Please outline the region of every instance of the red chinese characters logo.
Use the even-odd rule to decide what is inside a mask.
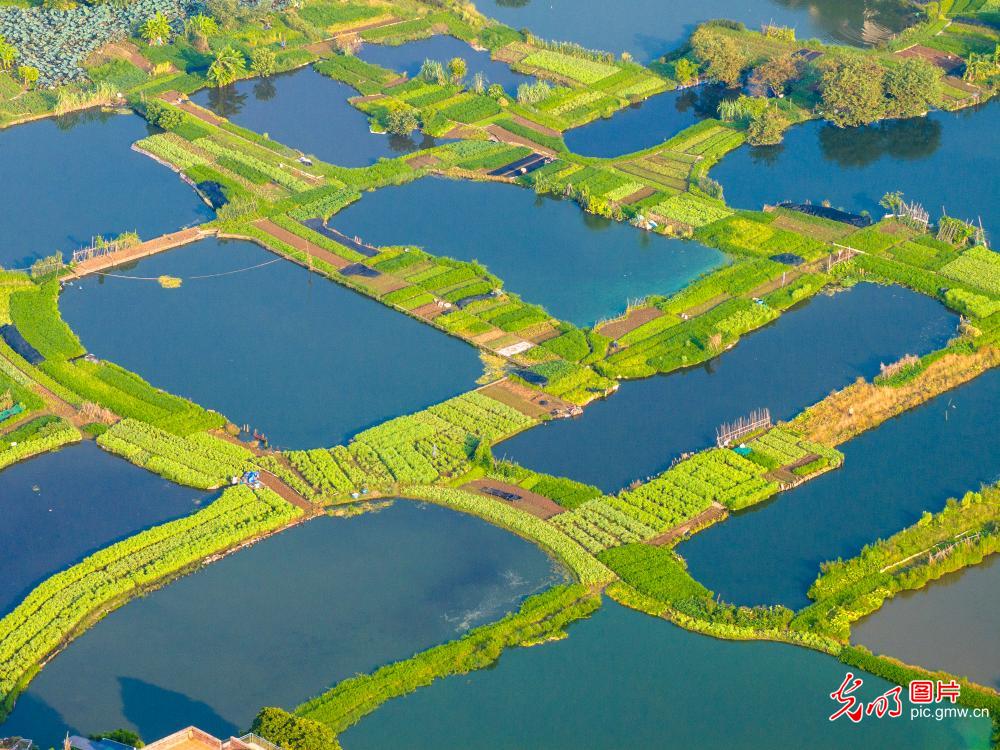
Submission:
[[[830,721],[835,721],[845,715],[852,723],[860,723],[865,716],[897,718],[902,715],[902,686],[895,686],[866,704],[856,694],[863,684],[863,679],[848,672],[840,686],[829,697],[840,705],[838,709],[828,717]],[[961,692],[961,685],[953,679],[948,681],[919,679],[909,682],[908,695],[911,704],[922,705],[947,701],[953,704],[959,700]]]

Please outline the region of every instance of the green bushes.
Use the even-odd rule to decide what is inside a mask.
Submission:
[[[558,637],[569,623],[588,616],[600,607],[600,597],[589,593],[583,586],[560,586],[526,600],[517,613],[508,615],[498,622],[471,630],[461,638],[384,667],[371,674],[350,678],[296,709],[295,714],[328,725],[336,733],[340,733],[390,699],[405,695],[440,678],[450,675],[463,674],[492,665],[506,648],[529,645],[546,639]]]
[[[981,295],[959,289],[949,289],[944,296],[945,302],[951,307],[961,313],[971,317],[980,318],[986,318],[1000,311],[1000,301]]]
[[[679,463],[650,481],[606,499],[608,503],[657,531],[669,529],[693,518],[710,507],[714,503],[719,503],[732,510],[746,507],[769,497],[778,491],[778,485],[762,477],[767,470],[727,449],[711,449],[697,454]]]
[[[639,521],[633,516],[599,499],[595,499],[582,504],[573,510],[554,516],[550,521],[590,553],[597,553],[608,548],[649,539],[656,535],[656,530]]]
[[[10,297],[10,317],[20,333],[45,358],[68,358],[83,355],[85,351],[78,338],[62,320],[58,308],[59,285],[57,281],[50,281],[38,287],[16,291]]]
[[[307,718],[296,716],[276,707],[265,707],[259,711],[252,724],[250,731],[268,740],[285,750],[340,750],[340,746],[330,727]]]
[[[671,602],[683,599],[712,597],[712,593],[690,576],[683,561],[671,549],[643,544],[631,544],[601,552],[597,556],[626,583],[642,593],[663,602]]]
[[[55,649],[77,634],[95,612],[115,608],[147,587],[209,556],[255,536],[284,525],[302,513],[269,490],[253,491],[245,486],[228,490],[209,506],[191,515],[150,529],[96,552],[70,568],[51,577],[38,586],[12,611],[0,621],[0,714],[9,711],[17,694],[37,672],[42,661]]]
[[[533,424],[534,420],[511,408],[477,392],[471,392],[438,404],[418,413],[394,419],[360,433],[346,447],[339,446],[331,450],[294,451],[287,454],[290,462],[318,492],[337,495],[396,484],[429,483],[465,470],[475,448],[481,440],[492,443]]]
[[[593,60],[549,50],[539,50],[522,59],[520,65],[549,72],[587,84],[592,84],[604,78],[617,72],[618,68],[609,64]]]
[[[471,123],[479,121],[497,114],[501,111],[499,105],[493,98],[483,95],[476,96],[470,95],[469,97],[448,106],[440,111],[440,114],[452,120],[464,123]]]
[[[1000,255],[982,246],[977,246],[964,251],[960,256],[943,267],[940,271],[946,276],[968,285],[985,291],[992,295],[1000,296]]]
[[[50,360],[41,364],[41,369],[60,384],[74,393],[81,401],[90,401],[106,407],[119,416],[143,420],[165,430],[181,435],[223,426],[225,419],[219,414],[207,411],[187,400],[155,388],[138,376],[112,363],[104,362],[95,363],[82,360],[73,362]]]
[[[80,433],[71,425],[56,417],[49,416],[38,418],[24,424],[9,433],[0,437],[0,470],[21,460],[55,449],[64,445],[81,439]]]
[[[337,54],[313,64],[316,71],[331,78],[346,83],[365,95],[370,95],[379,93],[385,83],[395,77],[395,72],[367,62],[355,56],[347,54]]]
[[[251,453],[244,448],[204,433],[196,433],[183,438],[146,423],[131,419],[126,419],[116,424],[97,439],[100,446],[134,463],[179,483],[204,489],[212,489],[229,483],[232,478],[241,475],[253,466]]]

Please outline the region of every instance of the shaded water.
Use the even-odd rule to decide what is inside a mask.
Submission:
[[[943,346],[954,333],[958,318],[932,299],[901,288],[863,284],[836,295],[818,297],[782,315],[776,322],[746,337],[731,350],[701,366],[663,376],[622,383],[618,392],[606,400],[589,405],[581,417],[551,422],[501,443],[494,452],[536,469],[592,483],[608,491],[616,491],[634,480],[663,471],[679,454],[713,445],[716,426],[756,408],[768,407],[774,419],[788,419],[837,388],[843,387],[860,376],[873,377],[883,362],[893,362],[905,354],[927,352]]]
[[[755,29],[768,22],[795,28],[799,39],[815,38],[858,45],[875,42],[903,28],[915,19],[915,13],[899,0],[721,0],[665,4],[656,0],[626,0],[620,3],[601,0],[480,0],[477,6],[483,13],[518,29],[527,28],[542,38],[576,42],[588,47],[620,53],[628,50],[638,61],[647,62],[679,46],[699,23],[712,19],[733,19]]]
[[[182,487],[102,451],[94,442],[84,442],[13,465],[0,472],[0,549],[6,550],[0,578],[0,617],[16,606],[28,592],[44,579],[111,543],[151,526],[182,516],[208,501],[209,495],[194,489]]]
[[[360,430],[404,413],[416,411],[472,388],[482,368],[475,350],[462,342],[280,258],[249,242],[209,239],[140,261],[132,270],[117,269],[116,274],[154,278],[164,274],[185,279],[180,289],[163,289],[154,281],[92,276],[65,289],[59,301],[65,319],[92,352],[136,372],[155,385],[221,412],[236,423],[256,426],[280,447],[307,448],[335,445]]]
[[[865,719],[858,725],[827,719],[837,706],[828,696],[844,680],[845,667],[832,657],[785,644],[722,641],[695,634],[608,601],[590,620],[570,626],[568,639],[503,654],[496,668],[441,680],[406,697],[392,700],[342,735],[344,748],[359,750],[405,747],[409,750],[448,748],[495,750],[542,748],[549,750],[606,750],[610,748],[689,748],[729,750],[794,747],[876,749],[899,747],[929,750],[989,747],[990,720],[909,720],[905,699],[902,718]],[[859,696],[870,701],[891,687],[889,682],[866,674]]]
[[[918,521],[923,511],[938,512],[946,500],[1000,479],[1000,444],[996,439],[996,426],[1000,417],[1000,371],[992,370],[972,381],[839,446],[846,458],[842,468],[781,494],[760,508],[743,513],[700,533],[676,548],[688,561],[691,574],[726,600],[741,604],[780,603],[796,609],[809,603],[805,595],[823,561],[855,556],[865,544],[890,535]]]
[[[977,108],[953,112],[935,112],[923,118],[884,122],[860,128],[841,129],[830,124],[813,121],[792,127],[786,134],[782,144],[768,147],[741,148],[727,155],[710,173],[722,183],[729,205],[758,210],[766,203],[830,200],[832,205],[854,212],[866,210],[878,218],[884,211],[877,203],[886,192],[901,190],[907,199],[921,202],[935,220],[945,207],[948,215],[974,220],[981,217],[989,236],[995,238],[1000,229],[1000,183],[995,177],[1000,168],[1000,102],[994,101]]]
[[[244,731],[262,705],[293,707],[338,681],[456,637],[467,627],[500,618],[526,596],[563,579],[551,560],[533,545],[483,521],[440,508],[400,502],[388,510],[349,519],[322,517],[274,536],[111,613],[56,657],[33,681],[0,731],[32,737],[40,747],[58,746],[66,730],[83,734],[130,726],[150,741],[191,724],[223,738]]]
[[[704,118],[716,116],[719,102],[725,98],[735,98],[739,93],[737,89],[729,90],[719,85],[705,85],[656,95],[638,104],[619,111],[609,118],[600,119],[565,132],[565,142],[571,151],[589,156],[611,158],[652,147],[664,141]]]
[[[475,50],[468,44],[454,37],[439,35],[430,38],[409,42],[396,46],[372,44],[365,44],[357,55],[364,60],[406,75],[412,79],[419,74],[423,62],[428,59],[437,61],[446,66],[449,60],[458,56],[466,61],[467,67],[466,84],[470,83],[477,72],[483,73],[487,84],[497,83],[513,94],[520,83],[533,81],[532,77],[515,72],[507,64],[490,59],[490,52]]]
[[[435,139],[417,134],[415,138],[371,133],[367,115],[352,106],[347,99],[358,95],[357,91],[345,84],[318,73],[310,65],[302,68],[263,79],[243,80],[226,87],[203,89],[191,95],[192,101],[227,118],[236,124],[259,133],[266,133],[274,140],[337,165],[350,167],[367,166],[382,157],[391,157],[436,145]]]
[[[479,260],[504,281],[506,289],[522,296],[525,301],[544,305],[553,316],[582,326],[624,312],[628,299],[676,291],[724,262],[722,253],[697,244],[650,234],[627,225],[587,214],[573,202],[538,196],[530,190],[503,185],[431,178],[370,193],[335,216],[330,223],[342,232],[381,245],[413,244],[422,246],[430,253],[466,260]]]
[[[50,118],[0,130],[0,174],[4,179],[3,204],[0,213],[0,265],[9,268],[25,268],[35,259],[61,251],[67,261],[73,250],[89,245],[95,235],[114,236],[126,231],[137,231],[144,240],[213,218],[213,212],[202,202],[194,191],[167,169],[129,147],[152,132],[143,119],[135,115],[122,115],[89,110],[57,118]]]
[[[852,626],[852,642],[863,644],[876,653],[890,654],[905,661],[967,677],[981,684],[1000,690],[1000,652],[997,648],[997,632],[1000,621],[1000,557],[993,555],[981,564],[930,583],[925,589],[898,594],[875,613]]]

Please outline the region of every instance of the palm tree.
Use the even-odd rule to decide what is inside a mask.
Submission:
[[[17,57],[18,52],[16,48],[5,40],[3,36],[0,36],[0,70],[7,71],[11,69]]]
[[[244,54],[230,44],[218,51],[215,59],[208,69],[208,80],[216,87],[226,86],[234,82],[246,72],[246,62]]]
[[[161,12],[157,12],[144,23],[140,30],[141,35],[149,44],[158,46],[164,44],[169,38],[171,30],[169,22],[166,16]]]

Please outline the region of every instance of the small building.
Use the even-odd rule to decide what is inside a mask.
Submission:
[[[265,739],[254,734],[247,734],[240,737],[232,737],[222,740],[192,725],[144,746],[149,750],[281,750],[283,749]],[[71,736],[64,741],[64,750],[135,750],[127,745],[111,740],[105,739],[97,741],[78,736]]]

